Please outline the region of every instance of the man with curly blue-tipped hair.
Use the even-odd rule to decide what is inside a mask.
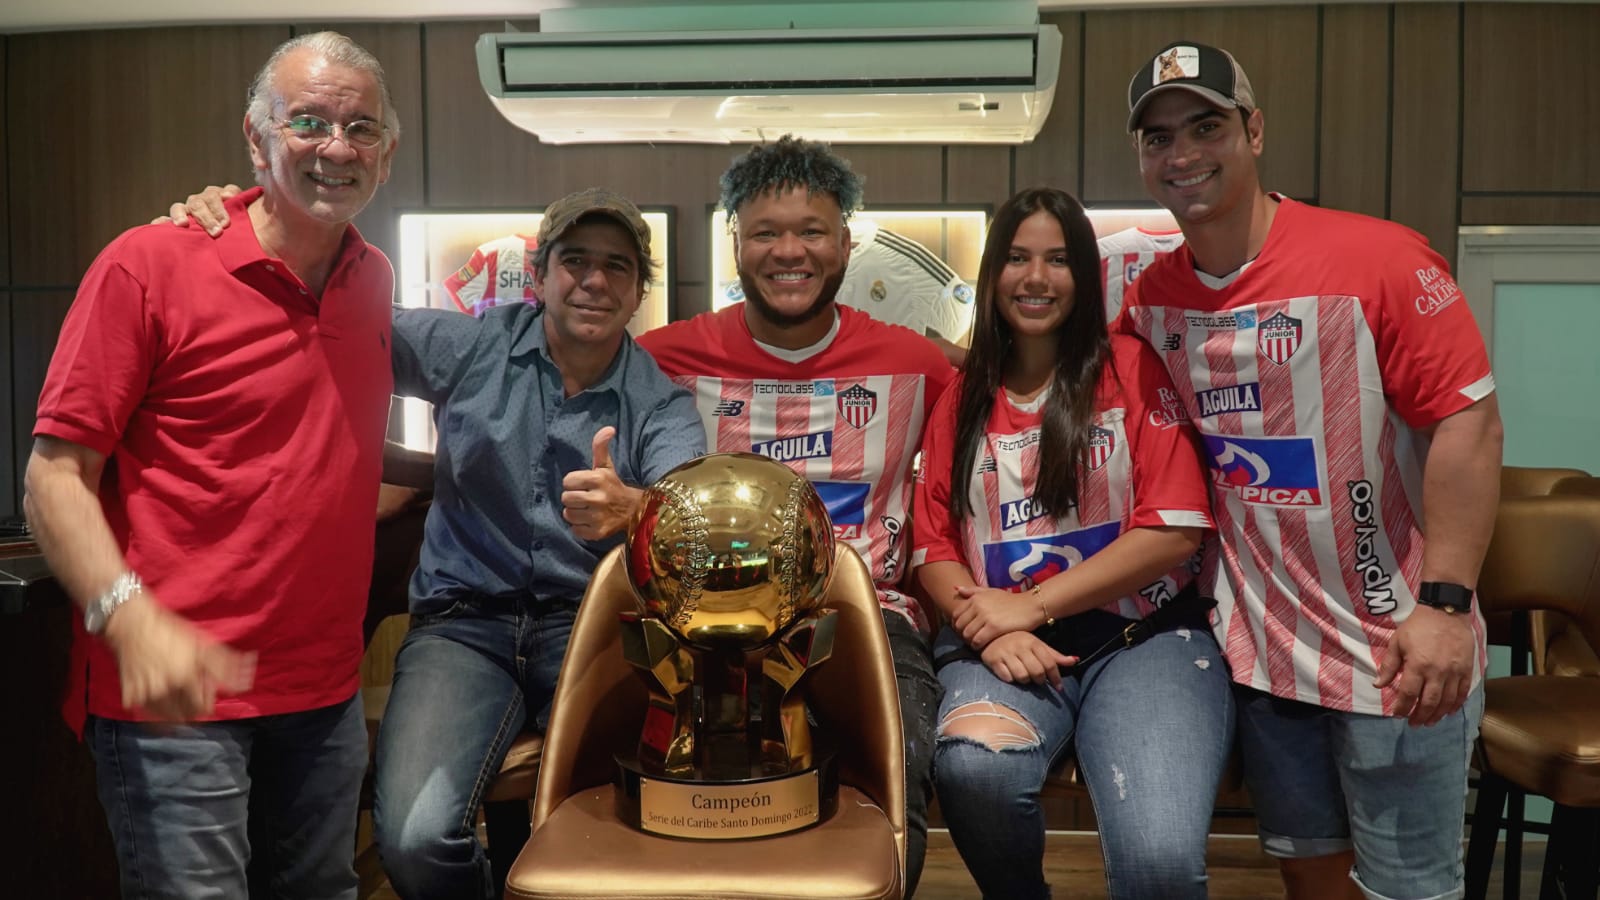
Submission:
[[[928,621],[918,601],[902,591],[913,468],[928,413],[955,374],[939,349],[924,336],[834,302],[850,256],[849,215],[862,205],[862,178],[825,145],[787,136],[739,156],[721,178],[721,204],[729,215],[745,302],[654,330],[638,341],[670,377],[693,392],[712,450],[754,452],[778,459],[810,479],[827,504],[837,537],[848,542],[866,561],[876,585],[896,669],[905,743],[907,814],[906,897],[914,892],[925,852],[934,719],[941,698],[927,639]]]

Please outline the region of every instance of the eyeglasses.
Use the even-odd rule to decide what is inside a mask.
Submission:
[[[321,145],[338,135],[352,148],[369,149],[380,145],[387,129],[378,122],[365,119],[356,120],[342,125],[337,125],[315,115],[303,114],[284,119],[272,118],[275,123],[285,128],[296,138],[309,144]]]

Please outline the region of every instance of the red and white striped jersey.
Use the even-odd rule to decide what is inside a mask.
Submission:
[[[947,560],[965,565],[978,585],[1023,592],[1093,555],[1130,528],[1160,526],[1212,527],[1207,481],[1181,405],[1159,360],[1141,341],[1130,336],[1112,335],[1112,360],[1100,379],[1089,456],[1080,463],[1079,504],[1066,515],[1054,519],[1034,500],[1039,475],[1042,408],[1029,412],[1016,408],[1000,389],[967,487],[971,513],[956,528],[949,516],[959,388],[950,389],[936,407],[924,442],[923,461],[916,488],[912,567]],[[1130,595],[1110,601],[1102,608],[1126,618],[1141,618],[1169,600],[1196,575],[1198,559],[1184,563]]]
[[[827,505],[837,536],[858,551],[870,569],[882,603],[925,630],[928,622],[919,605],[898,588],[904,573],[913,466],[930,410],[953,378],[955,372],[932,342],[900,326],[886,325],[857,310],[840,306],[838,330],[827,347],[798,363],[768,354],[752,337],[745,322],[743,303],[647,332],[638,340],[672,379],[692,391],[706,429],[708,446],[715,452],[754,452],[780,461],[810,479]]]
[[[1130,227],[1099,239],[1098,243],[1102,266],[1102,277],[1107,323],[1115,321],[1121,309],[1126,289],[1157,256],[1182,246],[1184,238],[1180,230],[1153,230],[1140,227]]]
[[[490,308],[514,301],[537,303],[535,276],[532,261],[538,243],[534,236],[513,234],[492,240],[477,247],[467,263],[445,279],[443,287],[460,310],[479,317]]]
[[[1218,635],[1238,683],[1332,709],[1392,715],[1395,692],[1371,685],[1396,627],[1413,611],[1423,557],[1422,466],[1428,443],[1423,429],[1487,396],[1495,388],[1481,334],[1445,263],[1419,235],[1399,225],[1281,199],[1267,240],[1256,260],[1220,289],[1201,282],[1188,249],[1159,258],[1130,290],[1121,325],[1157,348],[1202,437],[1212,477],[1222,553],[1210,576],[1221,614]],[[1479,674],[1484,662],[1481,619],[1474,618],[1480,642]]]

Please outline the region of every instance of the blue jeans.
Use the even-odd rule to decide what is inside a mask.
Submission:
[[[1482,711],[1482,686],[1470,693],[1463,707],[1430,727],[1414,728],[1403,718],[1341,712],[1268,695],[1252,688],[1236,686],[1241,754],[1264,849],[1274,857],[1321,857],[1353,848],[1357,859],[1352,877],[1369,898],[1459,898],[1463,892],[1462,848],[1468,769]]]
[[[1051,896],[1043,875],[1045,822],[1037,799],[1046,775],[1073,743],[1098,818],[1109,898],[1206,897],[1206,840],[1219,780],[1233,741],[1233,710],[1228,677],[1217,643],[1208,630],[1183,628],[1160,633],[1137,646],[1114,653],[1065,678],[1061,688],[1003,683],[982,661],[955,660],[938,671],[945,688],[934,773],[939,799],[952,839],[985,898],[1013,900]],[[945,733],[965,716],[979,716],[1004,724],[1013,737],[991,743]],[[961,645],[961,637],[945,627],[934,643],[936,657]],[[1019,713],[1021,722],[994,713],[986,702]]]
[[[910,900],[918,884],[925,857],[928,807],[934,794],[933,774],[935,713],[938,709],[943,689],[935,674],[928,641],[903,615],[885,610],[883,616],[896,675],[903,734],[905,771],[907,879],[903,897]]]
[[[85,735],[95,761],[98,791],[116,848],[123,898],[335,898],[355,900],[358,884],[353,862],[359,789],[367,766],[367,738],[361,703],[353,700],[316,710],[226,721],[186,724],[154,724],[90,717]]]
[[[397,653],[393,683],[378,735],[373,818],[381,860],[395,892],[405,898],[485,898],[493,891],[487,855],[476,835],[476,818],[485,790],[497,775],[508,748],[532,715],[536,729],[543,731],[577,607],[576,601],[471,597],[438,614],[416,616]]]

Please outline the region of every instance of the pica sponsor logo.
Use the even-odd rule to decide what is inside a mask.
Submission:
[[[835,537],[848,540],[859,538],[866,520],[866,505],[871,485],[865,483],[851,482],[815,481],[813,484],[827,509],[834,528]]]
[[[1219,487],[1232,490],[1243,502],[1261,506],[1298,508],[1317,507],[1323,503],[1315,443],[1310,437],[1249,437],[1203,434],[1214,481]]]
[[[1031,536],[1021,539],[985,544],[982,550],[986,579],[990,586],[1005,589],[1027,590],[1051,576],[1083,561],[1114,541],[1122,529],[1119,522],[1108,522],[1064,534],[1044,536]]]

